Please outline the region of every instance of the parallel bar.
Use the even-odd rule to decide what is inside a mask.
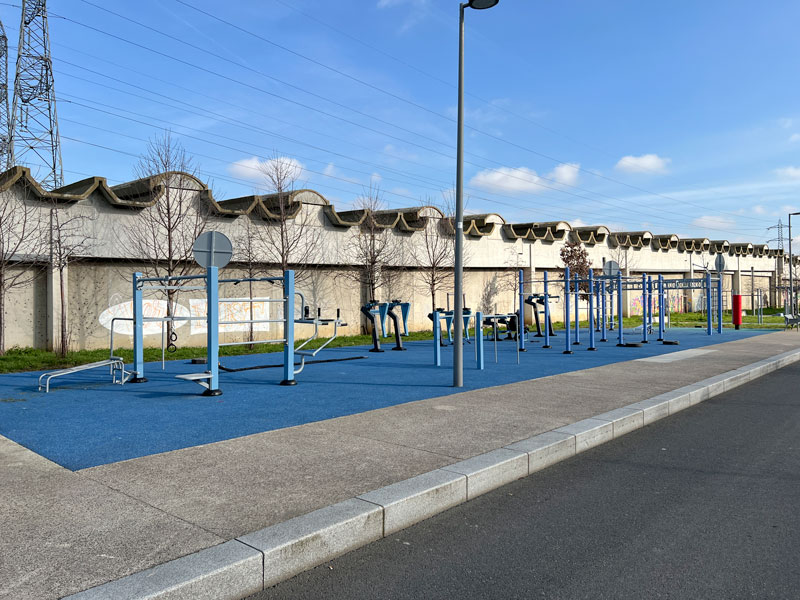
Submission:
[[[718,319],[717,324],[717,333],[721,334],[723,329],[723,288],[722,273],[720,273],[717,285],[717,315]]]

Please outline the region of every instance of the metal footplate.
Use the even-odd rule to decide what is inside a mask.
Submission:
[[[191,381],[197,383],[206,389],[210,389],[209,382],[204,380],[209,380],[212,378],[212,374],[209,372],[203,372],[199,373],[193,373],[178,375],[176,375],[176,378],[184,380]]]

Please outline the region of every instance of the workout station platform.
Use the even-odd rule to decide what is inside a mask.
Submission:
[[[281,352],[223,358],[223,396],[202,396],[176,376],[197,372],[199,366],[188,360],[166,361],[164,371],[159,363],[146,364],[147,383],[116,385],[100,370],[77,372],[62,380],[55,380],[49,394],[37,391],[38,372],[0,375],[0,434],[68,469],[76,470],[328,419],[426,399],[555,375],[757,336],[771,331],[725,329],[722,335],[708,336],[703,328],[671,328],[668,337],[681,345],[664,345],[654,341],[636,348],[617,347],[613,336],[595,352],[586,352],[586,344],[576,346],[570,356],[562,355],[563,330],[555,332],[552,349],[542,349],[543,338],[527,338],[525,352],[518,352],[515,341],[484,341],[485,368],[478,371],[474,360],[475,340],[464,344],[464,389],[452,389],[452,346],[440,347],[441,367],[433,366],[433,342],[405,342],[406,352],[369,353],[369,347],[325,348],[324,359],[335,359],[306,368],[297,386],[279,386],[283,376]],[[277,368],[247,369],[272,364]],[[586,340],[589,332],[582,330],[581,337]],[[566,402],[570,391],[564,390]]]

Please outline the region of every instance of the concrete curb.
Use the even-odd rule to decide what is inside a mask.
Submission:
[[[186,600],[206,599],[239,600],[362,546],[394,533],[473,498],[718,395],[800,360],[800,350],[792,350],[669,392],[510,444],[502,448],[363,494],[359,496],[123,578],[70,596],[64,600],[90,600],[112,598],[123,600]]]

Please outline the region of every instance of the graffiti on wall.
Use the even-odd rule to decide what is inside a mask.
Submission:
[[[115,321],[114,326],[114,332],[126,335],[133,335],[133,304],[131,300],[111,306],[100,314],[99,319],[100,324],[107,329],[111,329],[112,319],[117,318],[131,319],[123,321]],[[167,300],[147,299],[143,301],[143,313],[145,318],[165,318],[167,313]],[[146,322],[143,326],[144,335],[161,334],[162,326],[161,322]],[[191,316],[189,310],[181,305],[175,305],[175,316],[186,317]],[[183,327],[188,321],[175,321],[175,328]]]
[[[262,302],[235,301],[236,302],[220,302],[219,307],[219,321],[224,324],[219,326],[219,333],[242,332],[249,332],[250,324],[246,322],[252,319],[257,321],[269,319],[269,302]],[[189,302],[192,315],[205,318],[207,314],[207,302],[203,299],[191,299]],[[206,321],[191,321],[191,334],[205,334],[207,330]],[[253,332],[266,332],[270,330],[270,323],[253,323]],[[251,315],[251,304],[252,306],[252,318]]]
[[[667,301],[669,312],[674,313],[684,312],[684,301],[683,294],[669,294],[665,300]],[[630,314],[633,316],[643,314],[643,300],[642,296],[638,295],[631,298],[630,307]],[[652,313],[657,315],[658,309],[658,304],[655,295],[652,299]]]

